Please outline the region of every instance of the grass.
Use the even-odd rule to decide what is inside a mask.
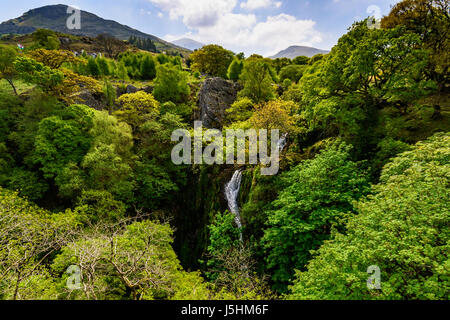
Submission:
[[[19,95],[27,91],[31,90],[34,86],[26,83],[20,80],[16,80],[15,79],[14,84]],[[0,81],[0,91],[10,93],[10,94],[14,94],[14,92],[12,88],[9,83],[6,80],[2,79]]]
[[[382,111],[383,117],[387,122],[383,121],[381,124],[382,130],[387,130],[391,136],[411,144],[414,144],[431,136],[437,132],[448,132],[450,129],[450,101],[448,95],[444,95],[439,98],[437,95],[431,95],[424,99],[422,99],[415,104],[410,106],[406,115],[402,115],[395,107],[387,107]],[[437,104],[441,106],[441,117],[438,119],[433,119],[434,110],[433,106]]]

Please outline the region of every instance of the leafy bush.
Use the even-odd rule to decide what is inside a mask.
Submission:
[[[151,56],[146,56],[143,60],[140,67],[141,77],[144,80],[153,80],[156,76],[156,66],[155,62]]]
[[[228,79],[235,81],[238,81],[242,72],[243,66],[243,62],[242,60],[234,59],[232,63],[230,65],[228,69]]]
[[[209,75],[214,76],[225,78],[227,77],[227,72],[230,65],[232,63],[234,54],[230,51],[225,49],[220,46],[216,45],[207,45],[191,54],[190,57],[192,61],[192,69]]]
[[[175,103],[186,102],[188,98],[190,93],[190,89],[187,83],[187,78],[186,74],[177,67],[168,64],[164,65],[157,66],[157,77],[155,81],[155,85],[153,93],[156,99],[161,102],[166,102],[171,101]]]
[[[334,232],[332,239],[325,243],[316,253],[308,265],[308,270],[298,273],[288,298],[295,299],[440,299],[447,300],[450,282],[448,269],[449,261],[447,253],[449,248],[450,234],[448,229],[450,200],[448,190],[450,178],[450,134],[438,134],[425,142],[418,143],[413,149],[398,156],[384,167],[380,184],[374,186],[374,194],[366,199],[359,201],[356,206],[357,215],[350,218],[347,224],[345,233]],[[372,264],[381,268],[381,290],[369,290],[366,283],[369,276],[366,271]]]
[[[250,58],[245,61],[240,79],[242,80],[244,87],[239,93],[239,97],[247,97],[251,99],[254,103],[258,103],[270,100],[274,98],[275,94],[272,85],[273,79],[271,74],[273,71],[270,66],[268,62],[263,59],[259,58]]]
[[[303,65],[290,65],[281,69],[280,74],[280,81],[282,82],[287,79],[291,80],[291,81],[296,83],[300,80],[304,73],[307,67]]]
[[[311,256],[310,251],[318,249],[322,243],[330,238],[332,226],[346,216],[355,212],[353,202],[368,192],[368,181],[355,162],[351,161],[350,154],[351,147],[343,143],[336,142],[328,148],[324,150],[312,160],[307,160],[282,176],[283,187],[280,191],[278,199],[273,202],[273,210],[269,212],[267,223],[268,227],[263,238],[264,245],[268,251],[266,259],[268,268],[273,270],[273,280],[278,290],[284,291],[288,283],[292,278],[296,269],[300,270],[305,268]]]

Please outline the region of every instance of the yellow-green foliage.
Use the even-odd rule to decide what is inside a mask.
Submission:
[[[230,108],[226,110],[227,116],[227,120],[230,122],[245,121],[249,119],[252,115],[254,110],[254,104],[251,99],[247,98],[242,98],[233,103],[233,104]]]
[[[135,93],[127,94],[123,95],[116,100],[121,106],[120,110],[116,111],[114,115],[121,121],[123,121],[135,128],[140,124],[141,124],[143,120],[153,118],[159,111],[159,102],[155,100],[152,94],[149,94],[142,91],[139,91]]]
[[[40,208],[24,199],[20,198],[17,193],[0,188],[0,295],[1,299],[57,299],[56,284],[43,263],[50,255],[55,253],[65,241],[70,240],[70,233],[78,224],[76,216],[71,212],[55,214]]]
[[[228,68],[233,60],[233,53],[217,45],[207,45],[191,54],[189,58],[193,61],[192,69],[212,76],[216,76],[226,78],[227,74]]]
[[[373,188],[374,194],[356,204],[358,214],[349,220],[345,233],[335,233],[332,240],[328,241],[318,250],[308,266],[308,271],[298,273],[288,299],[449,299],[450,275],[448,252],[450,248],[449,217],[450,198],[448,190],[450,179],[450,134],[436,134],[428,141],[419,143],[411,150],[400,155],[386,165],[381,176],[381,182]],[[381,268],[381,290],[369,290],[366,283],[369,276],[366,271],[372,264]]]

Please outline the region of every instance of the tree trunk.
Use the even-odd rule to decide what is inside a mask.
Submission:
[[[434,112],[431,118],[433,120],[440,120],[442,119],[441,108],[439,105],[434,105]]]
[[[17,300],[18,290],[19,290],[19,286],[21,279],[20,280],[21,276],[21,272],[19,271],[17,271],[17,277],[14,291],[13,300]]]
[[[16,88],[12,80],[13,79],[6,79],[13,89],[14,92],[17,97],[18,94]]]

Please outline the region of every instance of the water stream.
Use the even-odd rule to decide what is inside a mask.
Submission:
[[[225,187],[225,194],[230,212],[235,215],[235,222],[240,232],[240,241],[243,242],[242,228],[242,224],[239,207],[239,202],[238,202],[242,179],[242,169],[240,169],[235,171],[229,183]],[[288,134],[284,134],[279,140],[277,144],[280,153],[283,151],[287,144]]]
[[[228,204],[228,207],[231,213],[234,214],[236,224],[240,231],[240,241],[243,242],[242,229],[242,223],[240,215],[239,205],[238,201],[242,178],[242,170],[238,170],[234,172],[234,173],[232,178],[225,188],[225,193]]]

